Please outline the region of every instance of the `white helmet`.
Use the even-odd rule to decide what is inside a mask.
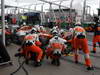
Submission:
[[[64,30],[62,29],[61,28],[60,33],[64,33]]]
[[[58,33],[57,30],[53,30],[52,33]]]
[[[32,28],[31,33],[36,33],[37,31],[37,29],[36,28]]]
[[[44,30],[44,27],[42,26],[39,27],[41,28],[39,29]]]
[[[26,22],[23,22],[23,25],[26,25]]]
[[[57,30],[53,30],[55,31],[52,31],[52,33],[54,36],[58,35],[58,34]]]
[[[71,28],[70,27],[69,32],[73,32],[72,33],[75,31],[73,30],[75,29]]]
[[[58,26],[54,26],[53,29],[53,30],[57,30]]]
[[[74,24],[80,26],[81,24],[81,22],[77,22]]]
[[[54,36],[55,39],[58,40],[58,36]]]

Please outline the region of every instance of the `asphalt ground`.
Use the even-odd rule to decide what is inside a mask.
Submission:
[[[50,59],[48,60],[47,61],[46,57],[42,63],[42,66],[41,67],[37,67],[37,68],[32,65],[34,64],[30,63],[29,65],[24,64],[25,69],[28,71],[29,75],[100,75],[100,48],[97,48],[97,52],[96,54],[92,54],[91,52],[90,56],[91,60],[94,67],[94,70],[90,71],[87,71],[85,66],[84,65],[84,57],[82,52],[80,52],[80,59],[79,63],[80,62],[79,64],[75,64],[73,60],[73,56],[63,56],[61,59],[61,65],[59,67],[52,65],[51,66]],[[14,57],[14,54],[18,52],[17,51],[20,47],[20,46],[15,44],[11,44],[11,45],[7,47],[7,50],[10,56],[13,63],[13,65],[10,65],[8,64],[0,66],[0,75],[10,75],[10,73],[14,72],[19,66],[18,62],[18,58]],[[20,69],[16,74],[13,75],[26,75],[24,71],[22,70],[24,69]],[[93,34],[91,33],[86,33],[88,34],[87,38],[88,38],[90,42],[92,39]],[[23,58],[19,59],[21,60],[21,62],[25,60]],[[89,46],[89,49],[92,50],[92,46]]]

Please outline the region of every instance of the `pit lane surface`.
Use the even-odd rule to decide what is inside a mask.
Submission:
[[[84,58],[83,54],[80,54],[80,62],[79,64],[75,64],[73,61],[73,57],[71,56],[63,56],[61,60],[61,66],[58,67],[50,64],[50,60],[48,60],[45,58],[43,62],[41,67],[37,67],[37,68],[32,65],[33,64],[25,65],[24,63],[24,66],[28,72],[29,74],[30,75],[100,75],[100,48],[97,48],[97,52],[96,54],[92,54],[92,52],[90,55],[92,63],[94,67],[94,71],[87,71],[85,66],[84,65]],[[11,44],[8,48],[7,46],[7,51],[8,51],[11,57],[13,64],[13,66],[9,65],[6,65],[0,66],[0,75],[10,75],[10,73],[16,70],[19,66],[18,62],[18,58],[14,57],[14,55],[17,51],[17,49],[21,46],[19,46],[15,44]],[[25,72],[21,69],[20,71],[15,74],[16,75],[25,75]],[[89,33],[88,36],[89,34],[88,39],[91,40],[92,40],[91,36],[93,35]],[[89,49],[92,50],[92,46],[89,46]],[[21,61],[23,61],[23,58],[21,58]]]

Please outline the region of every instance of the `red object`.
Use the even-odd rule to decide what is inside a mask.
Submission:
[[[75,56],[75,61],[78,61],[78,55],[77,50],[81,48],[83,50],[85,58],[85,65],[87,66],[91,66],[91,63],[89,54],[90,52],[88,46],[88,42],[86,38],[81,39],[75,38],[73,40],[73,44],[75,51],[73,52],[75,52],[74,56],[75,54],[74,58]]]
[[[35,45],[30,46],[24,47],[23,46],[23,50],[22,53],[25,54],[27,58],[31,56],[28,56],[27,53],[29,52],[33,52],[34,54],[34,52],[38,54],[37,57],[37,61],[42,59],[43,51],[42,49]]]
[[[100,42],[100,35],[97,35],[93,37],[93,46],[93,50],[96,51],[96,47],[94,45],[96,45],[97,42]]]
[[[56,57],[52,55],[52,52],[56,49],[58,49],[62,51],[65,49],[64,45],[58,43],[55,43],[51,44],[49,48],[47,48],[46,52],[47,56],[52,57],[50,58],[54,58]]]
[[[35,41],[35,43],[37,46],[41,46],[43,44],[39,41]]]
[[[93,37],[93,44],[96,44],[96,42],[100,42],[100,35],[97,35]]]
[[[91,62],[90,59],[86,58],[85,60],[85,64],[86,66],[90,66]]]
[[[75,50],[79,49],[81,47],[82,48],[84,53],[89,53],[88,42],[86,38],[82,39],[74,38],[74,46]]]
[[[16,18],[12,18],[12,23],[15,24],[16,24]]]

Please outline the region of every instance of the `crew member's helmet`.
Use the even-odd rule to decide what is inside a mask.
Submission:
[[[70,27],[69,32],[72,32],[72,34],[74,30],[75,29],[71,28]]]
[[[59,33],[55,30],[52,32],[53,36],[57,36],[58,34]]]
[[[37,31],[37,29],[36,28],[32,28],[31,33],[32,35],[32,33],[36,33]]]
[[[64,30],[62,28],[60,31],[60,34],[63,34],[64,32]]]
[[[26,22],[23,22],[23,26],[27,25],[26,24]]]
[[[85,29],[79,26],[76,26],[74,29],[74,35],[77,37],[86,37],[86,34]]]
[[[58,36],[54,36],[55,39],[58,40]]]
[[[76,21],[75,26],[81,26],[81,22],[77,22]]]

